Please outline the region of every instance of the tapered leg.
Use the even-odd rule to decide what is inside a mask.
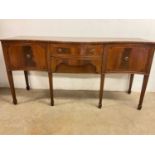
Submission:
[[[24,71],[25,78],[26,84],[26,89],[29,90],[30,90],[29,82],[28,77],[28,71]]]
[[[16,95],[15,91],[13,78],[12,71],[7,71],[8,77],[9,82],[12,96],[13,100],[13,102],[16,106],[17,102]]]
[[[137,108],[139,110],[143,109],[142,108],[143,101],[146,89],[149,77],[149,75],[144,75],[143,83],[140,97],[139,104]]]
[[[130,80],[129,85],[128,94],[131,94],[132,84],[133,84],[134,74],[131,74],[130,76]]]
[[[53,91],[53,77],[51,72],[48,72],[49,80],[50,93],[51,101],[51,106],[54,106]]]
[[[102,108],[102,102],[103,94],[104,82],[105,78],[105,74],[101,74],[100,87],[99,99],[99,103],[98,108]]]

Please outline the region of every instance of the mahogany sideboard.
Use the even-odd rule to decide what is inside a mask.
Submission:
[[[50,90],[51,101],[51,105],[54,106],[53,91],[53,86],[52,73],[89,73],[100,74],[100,81],[99,102],[98,107],[101,108],[102,106],[102,101],[104,85],[105,75],[111,73],[121,73],[130,74],[130,77],[128,93],[130,94],[134,77],[134,74],[142,74],[144,77],[141,92],[139,103],[137,108],[139,111],[142,107],[143,100],[148,81],[153,58],[155,47],[155,42],[150,42],[145,40],[133,38],[93,38],[75,38],[53,37],[14,37],[16,38],[4,39],[1,40],[2,44],[5,61],[9,83],[14,104],[17,104],[12,71],[23,70],[25,75],[26,85],[27,90],[31,89],[30,88],[28,78],[28,71],[45,71],[48,73]]]

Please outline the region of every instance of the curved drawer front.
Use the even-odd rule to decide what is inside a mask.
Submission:
[[[86,59],[70,58],[53,57],[51,57],[51,66],[52,72],[59,73],[99,73],[101,72],[101,68],[102,62],[101,64],[101,59]]]
[[[78,55],[78,53],[80,50],[80,46],[72,44],[50,44],[50,55],[53,56],[65,56]]]
[[[101,57],[103,53],[103,45],[98,44],[96,45],[89,44],[85,44],[83,45],[82,45],[80,53],[80,55],[88,57]]]
[[[148,46],[144,45],[122,45],[116,44],[118,45],[108,45],[105,47],[106,57],[105,61],[106,61],[105,67],[105,71],[108,72],[134,72],[143,73],[147,72],[147,69],[150,52],[150,48]]]
[[[53,56],[61,56],[63,57],[67,56],[82,57],[101,57],[103,52],[103,47],[102,45],[98,45],[84,44],[81,43],[77,44],[65,43],[67,44],[59,43],[57,44],[50,44],[50,55]]]

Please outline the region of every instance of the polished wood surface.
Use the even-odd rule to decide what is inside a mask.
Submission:
[[[12,70],[23,70],[21,69],[30,70],[47,70],[47,63],[46,59],[47,51],[46,49],[47,47],[45,43],[38,42],[40,43],[36,43],[30,42],[32,43],[18,42],[7,42],[7,53],[9,61],[9,68]]]
[[[64,57],[68,56],[83,57],[98,57],[102,56],[103,50],[103,46],[101,44],[97,44],[93,45],[89,43],[82,44],[78,43],[79,44],[70,43],[66,43],[60,44],[61,43],[57,44],[50,44],[51,57],[52,56],[66,56]]]
[[[150,46],[146,45],[128,44],[118,44],[120,45],[115,44],[113,45],[107,45],[105,49],[106,55],[106,69],[105,69],[107,73],[114,72],[122,72],[143,73],[147,73],[147,69],[148,65],[147,65],[150,60],[149,61],[149,56],[151,48]]]
[[[100,85],[99,102],[98,107],[101,108],[104,89],[105,75],[111,73],[125,73],[130,74],[130,77],[128,93],[130,94],[131,92],[134,74],[140,74],[144,76],[144,78],[140,97],[139,104],[137,109],[140,110],[141,109],[147,85],[151,67],[155,46],[154,42],[141,39],[133,38],[81,38],[59,37],[14,37],[16,38],[1,39],[9,82],[14,104],[17,104],[17,102],[14,85],[12,71],[23,70],[24,72],[26,84],[26,89],[29,90],[30,88],[28,77],[28,71],[34,70],[39,71],[47,71],[49,79],[49,84],[51,100],[51,105],[54,106],[53,89],[53,73],[89,73],[100,74]]]

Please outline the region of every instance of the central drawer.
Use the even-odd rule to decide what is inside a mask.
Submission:
[[[59,73],[100,73],[101,71],[102,62],[103,56],[102,58],[103,52],[103,45],[98,44],[82,43],[56,43],[58,44],[51,43],[49,47],[50,47],[51,64],[51,68],[52,72]]]
[[[79,57],[101,57],[103,52],[103,46],[99,44],[94,44],[96,45],[90,44],[81,44],[65,43],[60,43],[62,44],[58,43],[60,44],[50,44],[50,55],[53,56],[57,56],[64,57],[68,56]]]

